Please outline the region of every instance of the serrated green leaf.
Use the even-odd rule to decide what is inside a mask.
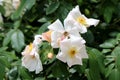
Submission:
[[[24,36],[22,32],[23,31],[17,30],[13,33],[13,34],[11,38],[11,42],[12,48],[13,48],[18,52],[20,52],[22,48],[25,44],[24,40]]]
[[[53,3],[49,5],[46,9],[46,13],[47,15],[52,13],[56,11],[60,4],[59,2],[53,2]]]
[[[6,35],[6,36],[3,41],[3,46],[7,46],[10,42],[11,41],[11,37],[15,30],[11,29]]]

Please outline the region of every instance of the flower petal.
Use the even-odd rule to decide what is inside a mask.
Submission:
[[[64,62],[65,64],[66,60],[66,54],[65,54],[61,52],[59,52],[56,56],[56,58]]]
[[[58,32],[54,32],[56,31],[52,32],[51,37],[51,44],[53,48],[59,48],[59,41],[61,40],[59,40],[62,36],[62,34]]]
[[[78,5],[70,11],[68,15],[68,16],[72,16],[75,20],[81,15],[81,13],[79,9],[79,6]]]
[[[48,29],[59,32],[64,32],[64,29],[62,24],[60,20],[58,18],[56,21],[49,26],[48,25]]]
[[[90,18],[86,20],[87,23],[90,27],[92,25],[96,26],[99,22],[99,20]]]
[[[75,22],[74,26],[76,26],[79,32],[82,33],[86,33],[87,31],[87,30],[86,26],[82,25],[77,22]]]
[[[67,61],[68,66],[71,67],[72,65],[76,65],[77,64],[82,65],[82,61],[81,58],[71,58],[73,59],[69,58]]]

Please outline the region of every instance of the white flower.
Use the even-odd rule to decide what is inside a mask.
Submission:
[[[66,19],[64,20],[67,21],[72,20],[74,22],[74,26],[78,28],[79,32],[83,33],[87,32],[87,27],[90,27],[92,25],[96,26],[99,22],[99,20],[91,18],[88,18],[86,17],[82,14],[81,13],[79,9],[79,6],[77,6],[71,10],[68,15]]]
[[[36,75],[37,74],[41,71],[43,70],[42,64],[39,57],[38,50],[36,47],[34,47],[32,43],[29,45],[27,45],[25,49],[22,53],[23,56],[22,61],[22,66],[23,66],[29,70],[30,71],[35,71]]]
[[[84,44],[82,43],[80,38],[76,39],[63,39],[65,40],[61,41],[60,46],[60,50],[61,50],[56,57],[57,58],[62,61],[68,64],[69,68],[70,67],[73,65],[79,64],[82,65],[82,59],[84,58],[88,58],[88,56],[86,52],[86,48]]]
[[[42,35],[35,35],[34,38],[33,45],[37,47],[38,45],[42,43]]]
[[[68,22],[64,21],[64,28],[63,26],[59,19],[57,20],[52,24],[49,26],[48,27],[51,31],[52,29],[51,38],[51,44],[53,48],[59,48],[60,42],[66,38],[80,37],[80,35],[76,27],[73,27],[73,24],[70,20],[69,22],[67,21]]]

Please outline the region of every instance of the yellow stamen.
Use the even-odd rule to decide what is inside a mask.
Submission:
[[[70,48],[70,50],[68,52],[71,58],[73,58],[77,52],[76,48],[74,47]]]
[[[33,44],[31,42],[29,46],[29,50],[30,52],[33,48]]]
[[[80,24],[84,25],[88,25],[86,23],[86,19],[85,18],[81,16],[82,17],[78,17],[77,20]]]

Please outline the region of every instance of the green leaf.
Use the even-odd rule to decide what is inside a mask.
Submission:
[[[106,22],[109,23],[111,21],[113,12],[114,10],[112,6],[109,6],[105,8],[104,11],[104,15],[103,15]]]
[[[59,2],[53,2],[53,3],[49,5],[46,9],[46,13],[47,15],[52,13],[56,11],[60,4]]]
[[[65,64],[60,63],[62,62],[56,61],[54,65],[53,63],[52,70],[51,68],[53,76],[57,78],[58,77],[67,77],[69,74],[66,66],[65,65]]]
[[[40,34],[41,34],[47,30],[49,25],[50,25],[50,22],[47,22],[43,24],[39,29],[37,33]]]
[[[120,47],[118,45],[112,52],[111,54],[114,56],[115,56],[115,64],[116,68],[120,70]]]
[[[10,43],[12,34],[16,31],[12,29],[6,34],[6,36],[3,41],[3,46],[6,46]]]
[[[1,65],[1,60],[0,63],[0,80],[4,80],[3,79],[5,75],[5,67],[2,63]]]
[[[90,49],[88,50],[89,56],[89,67],[90,65],[89,72],[90,76],[92,80],[101,80],[101,75],[100,77],[101,72],[103,75],[105,72],[104,71],[105,69],[103,61],[104,57],[103,57],[102,53],[101,53],[96,49]],[[96,69],[96,67],[97,67],[97,68]],[[94,75],[94,73],[95,73],[95,74]]]
[[[23,31],[17,30],[13,33],[13,34],[11,38],[11,40],[12,48],[13,48],[18,52],[20,52],[24,45],[25,45],[24,40],[24,36],[22,32]]]
[[[39,19],[38,22],[40,22],[44,23],[49,21],[49,18],[47,17],[43,17]]]
[[[103,48],[102,53],[107,53],[113,51],[110,49],[104,49]]]
[[[4,10],[3,6],[0,5],[0,13],[5,14],[5,10]]]
[[[36,0],[21,0],[21,3],[19,7],[13,14],[11,17],[14,21],[15,20],[17,19],[22,15],[24,10],[26,9],[30,10],[28,9],[32,9],[30,8],[35,4]]]
[[[100,44],[100,47],[103,48],[111,48],[115,47],[114,44],[107,42],[102,43],[104,44]]]
[[[8,75],[10,79],[11,80],[15,80],[17,78],[18,72],[17,67],[12,68],[9,72]]]
[[[43,77],[38,77],[33,80],[45,80],[45,78]]]
[[[116,56],[120,55],[120,47],[119,46],[115,47],[115,48],[112,52],[111,54],[115,56]]]
[[[21,67],[19,67],[19,72],[20,76],[24,79],[33,80],[26,70],[25,68]]]
[[[105,73],[106,71],[105,77],[108,77],[112,71],[115,65],[113,64],[115,63],[111,64],[107,67]]]
[[[94,42],[94,38],[93,33],[89,30],[88,29],[87,33],[83,34],[82,36],[83,36],[87,43],[92,44],[90,43]]]
[[[85,72],[88,80],[92,80],[90,74],[89,69],[86,69]]]
[[[118,43],[119,42],[115,39],[110,39],[108,40],[107,40],[102,44],[99,46],[102,48],[114,48]]]
[[[109,80],[120,80],[120,71],[116,69],[113,69],[109,77]]]
[[[118,35],[117,33],[117,38],[116,39],[120,41],[120,32]]]

